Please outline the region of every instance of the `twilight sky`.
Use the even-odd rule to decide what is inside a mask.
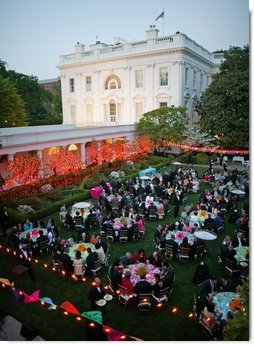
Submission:
[[[74,52],[74,46],[78,41],[85,44],[87,49],[90,44],[94,44],[97,36],[100,41],[109,44],[114,42],[117,36],[127,41],[146,39],[146,31],[150,25],[155,25],[160,31],[158,36],[163,36],[163,18],[154,21],[164,9],[164,36],[173,34],[177,31],[183,32],[205,48],[212,52],[218,49],[227,49],[231,46],[243,46],[249,42],[249,0],[127,0],[33,0],[0,0],[0,59],[8,63],[8,68],[24,74],[37,76],[40,80],[57,77],[59,73],[57,66],[59,62],[59,55]],[[252,0],[250,4],[252,8]]]

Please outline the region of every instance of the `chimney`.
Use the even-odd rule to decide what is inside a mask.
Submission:
[[[147,31],[146,29],[147,36],[147,40],[157,39],[158,38],[158,34],[159,30],[157,29],[156,29],[155,25],[150,25],[149,29]]]
[[[75,49],[76,53],[79,53],[84,52],[85,46],[84,44],[80,44],[78,41],[76,45],[75,44]]]

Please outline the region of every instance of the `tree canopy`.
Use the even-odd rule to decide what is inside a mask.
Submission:
[[[13,70],[6,70],[7,63],[0,60],[0,76],[5,79],[5,78],[9,78],[9,80],[15,87],[22,100],[23,100],[28,122],[26,125],[34,126],[38,125],[57,124],[62,123],[62,115],[61,94],[60,81],[57,85],[55,95],[44,89],[38,82],[38,78],[34,76],[30,76],[17,72]],[[20,123],[20,125],[11,125],[14,126],[25,126]]]
[[[215,136],[219,139],[221,147],[237,149],[249,147],[249,45],[242,48],[238,47],[232,47],[224,53],[225,60],[221,63],[220,71],[215,77],[215,79],[201,97],[198,107],[198,111],[201,116],[200,125],[202,129],[209,132],[211,136]]]
[[[147,135],[152,141],[155,145],[163,145],[170,141],[179,141],[182,137],[182,135],[185,130],[187,122],[186,107],[178,107],[172,106],[170,107],[165,107],[159,108],[149,112],[145,113],[137,125],[139,135]]]
[[[0,128],[8,127],[25,126],[28,124],[26,117],[26,113],[25,104],[18,92],[16,88],[9,78],[3,78],[0,74],[0,108],[1,112],[0,121]]]

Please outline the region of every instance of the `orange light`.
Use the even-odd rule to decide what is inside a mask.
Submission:
[[[3,289],[5,286],[5,284],[3,282],[2,285]]]
[[[143,302],[147,302],[148,301],[146,297],[144,300],[143,298]]]
[[[46,264],[43,265],[45,266],[43,267],[48,268],[48,265]]]
[[[78,321],[81,321],[82,320],[81,317],[76,317],[77,322]]]
[[[8,252],[10,252],[10,249],[8,248],[5,250]]]
[[[61,272],[63,276],[64,274],[65,276],[66,272],[62,270]]]
[[[209,316],[206,320],[208,323],[210,321],[210,317]]]
[[[123,335],[119,338],[123,340],[127,338],[125,337],[127,336]]]
[[[85,282],[86,282],[86,278],[82,278],[82,281]]]
[[[36,264],[37,263],[40,262],[36,259],[34,260]]]
[[[192,314],[191,312],[188,317],[191,318],[194,316],[193,312]]]
[[[105,328],[105,332],[108,332],[106,333],[110,332],[110,329],[109,328]]]
[[[104,289],[107,290],[108,290],[108,286],[105,286]]]
[[[28,261],[31,262],[33,260],[30,258],[28,258]]]
[[[13,255],[16,256],[16,251],[13,251]]]
[[[91,285],[94,286],[97,284],[94,282],[92,282]]]
[[[54,310],[58,309],[57,308],[57,306],[55,305],[51,308]]]
[[[23,255],[21,253],[19,257],[22,259],[23,257]]]
[[[129,295],[129,298],[133,298],[133,295]]]
[[[52,271],[56,271],[56,268],[54,267],[52,267]]]
[[[95,322],[94,324],[93,322],[88,325],[91,327],[95,327]]]
[[[175,313],[177,312],[177,308],[176,307],[172,309],[172,312]]]
[[[18,294],[23,295],[23,292],[21,291],[18,292],[20,293]]]
[[[65,313],[63,314],[68,315],[68,312],[66,311],[63,312]]]
[[[120,290],[118,290],[117,289],[116,294],[120,294]]]
[[[41,305],[45,305],[45,302],[43,301],[41,301]]]
[[[162,303],[161,302],[157,304],[157,307],[162,307]]]

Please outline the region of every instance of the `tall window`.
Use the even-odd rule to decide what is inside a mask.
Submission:
[[[203,86],[203,73],[201,73],[200,78],[200,90],[202,90]]]
[[[185,69],[185,87],[188,87],[189,75],[189,69],[187,66]]]
[[[75,123],[76,121],[76,109],[75,105],[71,105],[70,108],[71,122],[71,123]]]
[[[88,122],[92,122],[93,120],[93,108],[92,104],[87,104],[87,120]]]
[[[143,77],[143,70],[136,70],[135,73],[135,84],[136,88],[142,88],[144,86]]]
[[[115,123],[116,121],[116,103],[113,101],[111,101],[109,105],[110,121],[111,123]]]
[[[193,89],[196,89],[196,71],[194,71],[193,78]]]
[[[168,84],[168,68],[160,68],[160,86],[167,86]]]
[[[72,79],[69,79],[70,92],[74,92],[75,91],[75,87],[74,78],[70,78]]]
[[[137,123],[140,120],[144,112],[143,109],[143,102],[137,102],[135,105],[135,109]]]
[[[86,91],[88,92],[92,90],[92,83],[91,76],[87,76],[86,79]]]
[[[168,106],[167,102],[160,102],[160,108],[164,108]]]
[[[114,89],[121,89],[121,81],[118,76],[114,75],[110,75],[105,82],[105,90]]]

